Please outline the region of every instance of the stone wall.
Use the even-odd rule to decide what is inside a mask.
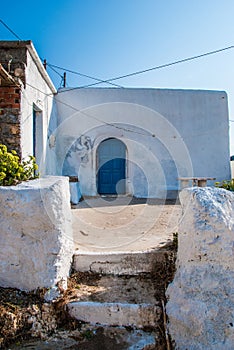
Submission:
[[[169,318],[169,331],[176,344],[176,349],[185,350],[218,349],[229,350],[234,349],[234,240],[234,194],[223,189],[215,188],[195,188],[182,190],[180,197],[183,209],[183,217],[179,228],[178,243],[177,269],[174,280],[167,290],[168,301],[166,310]]]
[[[20,126],[20,103],[21,95],[20,88],[16,86],[0,86],[0,143],[5,144],[8,148],[8,150],[15,150],[21,157],[21,148],[20,133],[21,135]]]
[[[20,79],[24,84],[25,87],[25,65],[27,62],[27,50],[26,45],[30,45],[31,41],[0,41],[0,62],[8,73],[13,76],[14,76],[14,72],[16,68],[21,68],[23,72],[21,76],[20,75]]]
[[[0,242],[0,286],[17,288],[28,291],[43,287],[49,288],[55,286],[58,281],[63,280],[66,287],[66,279],[70,270],[73,253],[73,240],[71,222],[70,198],[68,178],[60,177],[49,177],[22,183],[18,186],[0,187],[0,205],[1,209],[0,224],[1,229]]]

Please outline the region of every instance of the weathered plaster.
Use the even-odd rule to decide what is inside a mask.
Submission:
[[[40,287],[44,287],[49,288],[55,286],[58,281],[63,280],[66,286],[66,279],[70,270],[73,252],[73,241],[71,219],[70,199],[68,179],[59,177],[49,177],[22,183],[17,186],[0,187],[0,204],[1,210],[0,225],[1,229],[0,242],[0,285],[3,287],[9,287],[18,288],[24,290],[34,290]]]
[[[234,311],[233,307],[234,301],[234,266],[233,262],[234,256],[234,194],[223,189],[215,188],[190,188],[182,191],[180,197],[184,213],[179,229],[178,244],[177,270],[174,280],[167,290],[168,302],[166,307],[169,318],[169,330],[176,343],[176,349],[186,350],[216,349],[231,350],[234,346]]]
[[[42,174],[46,173],[45,166],[45,162],[48,137],[48,129],[53,107],[53,94],[54,92],[51,88],[48,83],[39,71],[34,59],[29,51],[27,51],[27,63],[25,66],[26,89],[22,89],[21,102],[21,134],[22,156],[25,157],[33,154],[33,110],[36,111],[37,128],[36,149],[37,162],[39,166],[40,172]],[[45,71],[44,75],[48,75]]]
[[[117,253],[111,252],[106,253],[102,252],[98,253],[92,252],[77,252],[77,254],[74,254],[73,262],[73,266],[74,270],[84,272],[89,272],[102,274],[125,275],[136,275],[144,273],[150,273],[154,272],[155,262],[165,264],[168,251],[160,251],[156,250],[149,251],[143,252],[145,251],[136,252],[138,251],[120,252]]]
[[[59,174],[78,175],[81,185],[82,195],[97,195],[96,176],[98,169],[96,159],[96,153],[98,146],[102,140],[112,137],[118,138],[127,145],[127,187],[130,193],[138,197],[154,197],[163,198],[167,195],[174,197],[178,188],[177,176],[196,176],[215,177],[217,181],[230,177],[229,151],[228,140],[228,120],[227,97],[224,91],[204,91],[153,89],[138,89],[93,88],[80,90],[62,90],[56,95],[57,117],[58,124],[54,132],[56,140],[57,170]],[[85,162],[81,160],[80,152],[75,145],[79,145],[81,137],[89,138],[91,147],[86,149]]]

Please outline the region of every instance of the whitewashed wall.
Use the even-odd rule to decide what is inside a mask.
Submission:
[[[173,197],[178,186],[177,176],[201,176],[216,177],[217,181],[230,177],[227,95],[223,91],[205,91],[154,89],[89,88],[87,89],[61,90],[56,97],[58,128],[53,132],[56,139],[57,174],[78,175],[80,180],[82,195],[97,195],[96,180],[97,167],[96,156],[97,146],[106,138],[115,137],[121,139],[127,146],[127,186],[129,193],[142,197],[146,196],[164,198],[168,189]]]
[[[172,338],[176,343],[175,349],[184,350],[230,350],[234,349],[234,311],[233,307],[234,299],[234,266],[233,262],[234,250],[234,193],[218,188],[200,188],[196,187],[181,191],[180,195],[183,211],[183,215],[178,232],[178,251],[176,265],[176,273],[173,281],[167,289],[168,302],[166,308],[169,319],[169,330]]]
[[[47,142],[47,134],[53,106],[53,93],[55,89],[47,74],[35,51],[33,56],[27,49],[27,62],[25,69],[26,88],[22,89],[21,110],[21,133],[22,155],[24,157],[33,154],[33,109],[38,110],[38,118],[41,118],[41,127],[38,131],[38,138],[41,139],[37,162],[40,167],[40,172],[42,175],[45,171],[45,162]],[[39,64],[43,73],[37,68]],[[37,65],[35,62],[35,55],[37,59]],[[30,51],[34,50],[32,47]]]
[[[62,177],[49,177],[22,183],[16,186],[8,186],[0,187],[0,203],[1,209],[0,224],[1,228],[0,243],[1,248],[0,253],[0,286],[18,288],[26,291],[44,287],[47,288],[55,287],[58,281],[63,280],[63,285],[66,286],[66,280],[70,271],[74,247],[73,243],[72,224],[68,178]]]

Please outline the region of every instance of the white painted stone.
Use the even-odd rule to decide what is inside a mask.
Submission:
[[[92,302],[72,302],[67,305],[70,316],[84,322],[88,322],[92,324],[112,325],[119,326],[135,326],[141,328],[148,326],[154,327],[159,320],[161,314],[161,310],[159,307],[149,304],[108,303]]]
[[[174,280],[167,289],[168,302],[166,308],[169,319],[169,331],[176,344],[176,349],[186,350],[220,349],[229,350],[234,348],[234,247],[234,194],[223,189],[215,188],[196,188],[182,190],[180,197],[183,208],[183,217],[179,228],[178,245],[177,269]]]
[[[166,251],[154,249],[156,250],[144,251],[115,252],[103,252],[75,252],[73,260],[73,267],[76,271],[118,275],[136,275],[142,273],[152,272],[154,270],[155,262],[164,261]]]
[[[70,270],[73,251],[73,241],[71,221],[70,196],[68,178],[62,177],[48,177],[19,184],[18,186],[0,187],[0,205],[1,209],[0,224],[1,229],[0,242],[0,285],[3,287],[12,287],[24,290],[34,290],[39,287],[44,287],[48,288],[52,287],[62,279],[66,287],[66,280]]]

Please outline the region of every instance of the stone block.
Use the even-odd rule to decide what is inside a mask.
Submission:
[[[139,304],[117,303],[110,303],[88,302],[72,302],[67,304],[68,309],[70,316],[84,322],[87,322],[93,324],[111,325],[118,326],[134,326],[139,328],[148,327],[155,327],[161,315],[161,309],[157,306],[149,304]]]
[[[144,273],[148,273],[154,271],[155,265],[156,262],[165,263],[168,252],[163,250],[160,251],[156,249],[151,251],[145,251],[135,252],[131,251],[121,252],[81,252],[78,250],[74,255],[73,262],[73,266],[74,270],[81,272],[85,272],[89,271],[93,273],[105,274],[122,275],[138,275]]]
[[[166,308],[169,319],[169,331],[176,344],[176,349],[185,350],[216,349],[230,350],[234,348],[234,263],[234,194],[223,189],[206,187],[202,188],[195,187],[183,190],[180,195],[181,202],[183,209],[183,216],[180,224],[178,238],[178,252],[176,264],[177,270],[173,281],[167,289],[168,302]]]
[[[17,288],[28,291],[43,287],[50,288],[56,285],[57,282],[64,280],[65,283],[70,270],[73,252],[73,239],[71,221],[71,216],[69,186],[68,178],[62,177],[48,177],[22,183],[16,186],[0,187],[0,205],[1,209],[0,224],[1,229],[0,242],[0,285],[3,287],[10,287]]]

